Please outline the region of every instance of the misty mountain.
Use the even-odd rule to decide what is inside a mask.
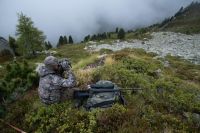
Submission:
[[[182,6],[180,9],[175,15],[170,18],[166,19],[163,23],[161,27],[161,30],[171,31],[184,33],[188,34],[195,33],[200,33],[200,2],[192,2],[190,5],[184,8]]]
[[[10,50],[11,53],[13,53],[13,52],[9,46],[8,41],[2,37],[0,37],[0,52],[5,49]]]

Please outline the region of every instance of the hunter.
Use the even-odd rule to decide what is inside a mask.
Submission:
[[[76,83],[76,79],[73,72],[72,72],[71,68],[66,60],[63,60],[59,61],[56,57],[52,56],[49,56],[45,58],[44,62],[44,66],[41,66],[39,69],[39,74],[40,78],[38,92],[39,92],[39,96],[43,104],[49,105],[54,103],[58,103],[63,101],[69,98],[72,93],[72,87],[74,87]],[[64,78],[63,73],[67,73],[67,78]],[[59,71],[62,69],[64,71]]]

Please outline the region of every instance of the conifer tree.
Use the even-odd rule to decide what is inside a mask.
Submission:
[[[52,44],[48,41],[48,47],[49,49],[52,48]]]
[[[52,48],[52,46],[50,42],[48,41],[49,42],[45,42],[45,49],[48,50]]]
[[[125,37],[125,32],[123,28],[121,28],[118,33],[118,39],[124,39]]]
[[[118,26],[116,29],[116,33],[118,33],[119,29],[118,31]]]
[[[90,40],[90,35],[88,35],[84,38],[84,42],[86,42]]]
[[[65,35],[63,39],[64,39],[64,44],[67,44],[68,43],[67,38]]]
[[[69,44],[73,44],[73,39],[71,35],[69,37]]]
[[[57,46],[58,47],[64,44],[64,40],[63,36],[60,36],[59,39]]]

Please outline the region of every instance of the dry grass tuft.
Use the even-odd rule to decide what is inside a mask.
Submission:
[[[107,57],[105,60],[105,65],[111,65],[116,63],[116,61],[111,57]]]
[[[75,71],[75,75],[77,79],[77,86],[86,86],[86,85],[91,83],[92,79],[92,74],[94,71],[94,69],[83,69],[85,70],[81,69],[77,69],[79,70]]]

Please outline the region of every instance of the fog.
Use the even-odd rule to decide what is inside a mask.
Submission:
[[[34,22],[35,26],[42,30],[47,37],[48,40],[55,44],[56,44],[60,35],[72,35],[75,41],[81,41],[85,35],[101,32],[114,31],[116,27],[122,27],[127,30],[150,25],[159,22],[168,17],[172,15],[183,6],[188,5],[193,0],[0,0],[0,35],[6,38],[10,35],[15,36],[16,31],[17,19],[17,13],[21,12],[30,17],[31,17]]]

